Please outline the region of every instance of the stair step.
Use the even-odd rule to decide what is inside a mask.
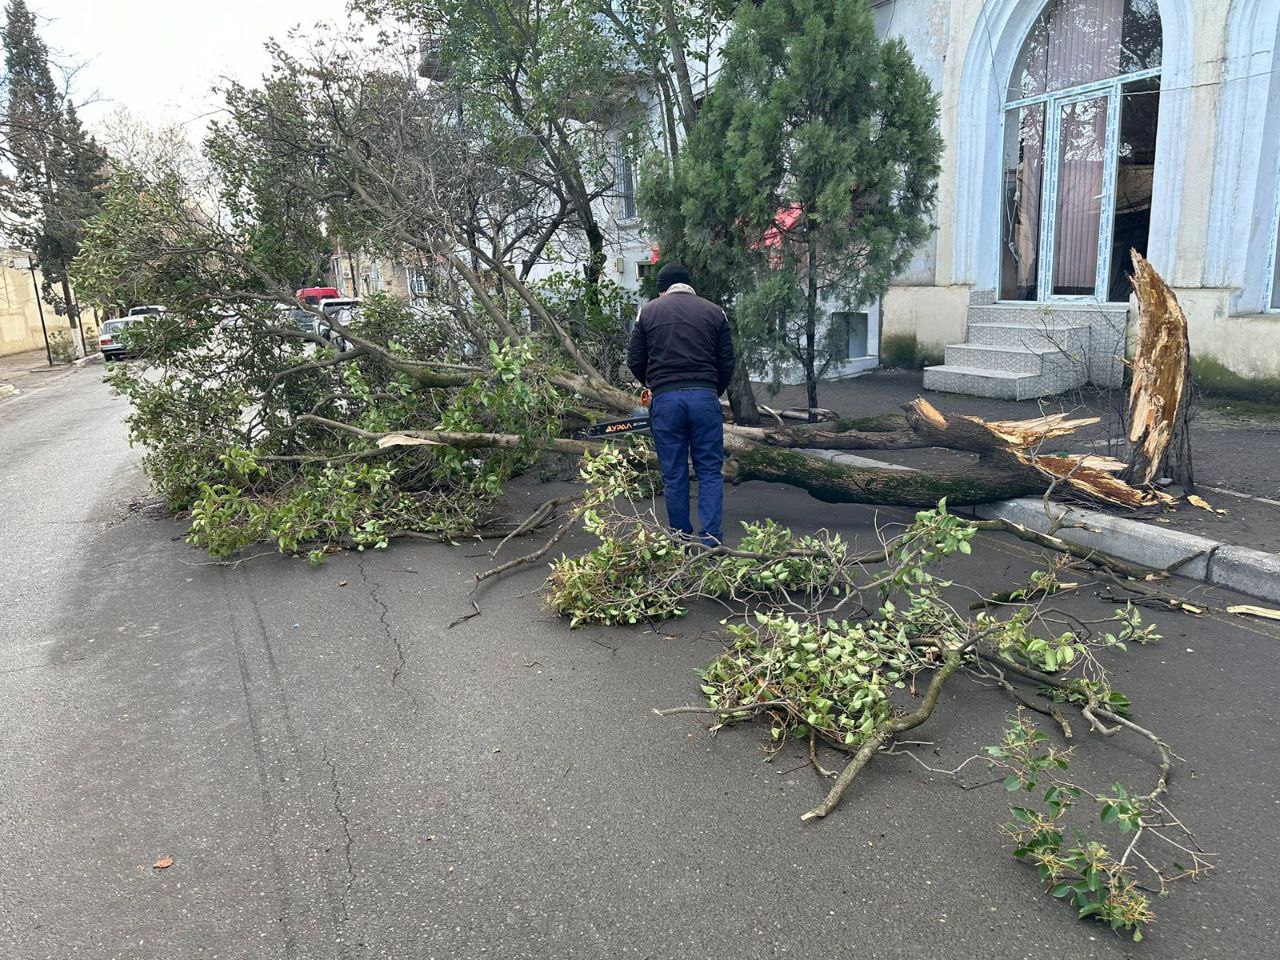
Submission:
[[[1039,374],[1045,372],[1045,359],[1057,356],[1057,349],[1050,347],[1029,348],[1020,346],[1005,346],[990,344],[966,343],[946,346],[944,362],[946,366],[1030,374]]]
[[[1032,374],[945,364],[925,368],[923,386],[928,390],[1002,399],[1021,400],[1054,395],[1084,384],[1085,376],[1083,369],[1071,376],[1065,376],[1060,372]]]
[[[968,326],[967,342],[974,345],[1001,346],[1011,348],[1020,347],[1032,350],[1055,350],[1069,359],[1084,359],[1088,350],[1090,333],[1088,325],[1011,323],[1001,322],[970,322]]]

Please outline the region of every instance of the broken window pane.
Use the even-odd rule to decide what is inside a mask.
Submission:
[[[1125,85],[1122,92],[1120,124],[1117,151],[1116,198],[1113,228],[1109,299],[1113,302],[1127,302],[1131,289],[1129,278],[1132,272],[1130,250],[1135,249],[1145,257],[1147,253],[1151,214],[1159,107],[1160,82],[1157,77]]]

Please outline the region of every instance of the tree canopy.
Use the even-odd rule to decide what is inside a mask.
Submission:
[[[0,178],[0,207],[8,230],[17,242],[32,254],[43,278],[42,294],[60,314],[68,315],[73,326],[78,326],[78,311],[69,280],[69,267],[78,252],[86,222],[96,213],[106,186],[108,170],[106,153],[82,127],[73,99],[54,82],[48,47],[39,35],[37,20],[23,0],[10,0],[2,35],[5,54],[4,98],[0,132],[10,171]]]

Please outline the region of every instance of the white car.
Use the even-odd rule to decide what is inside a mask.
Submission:
[[[359,318],[361,302],[353,298],[329,298],[320,301],[319,308],[326,319],[332,318],[346,328]],[[340,351],[347,350],[349,343],[325,322],[321,322],[318,331],[321,336],[328,340]]]

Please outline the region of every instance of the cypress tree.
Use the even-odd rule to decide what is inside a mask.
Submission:
[[[0,37],[5,47],[5,94],[0,126],[4,139],[4,152],[12,171],[0,198],[13,237],[31,253],[43,277],[43,295],[61,315],[68,316],[73,327],[80,326],[77,307],[70,286],[68,268],[77,253],[85,224],[99,207],[106,182],[106,154],[83,129],[73,104],[53,81],[48,49],[38,32],[35,17],[23,0],[11,0],[6,10],[6,22]]]
[[[900,40],[878,41],[866,0],[763,0],[742,6],[725,49],[722,72],[674,166],[652,163],[643,199],[661,237],[692,267],[702,267],[735,302],[736,328],[745,356],[759,362],[794,362],[804,371],[809,407],[817,406],[817,384],[829,365],[832,351],[819,340],[824,302],[857,306],[877,300],[930,232],[942,144],[937,128],[938,98]]]

